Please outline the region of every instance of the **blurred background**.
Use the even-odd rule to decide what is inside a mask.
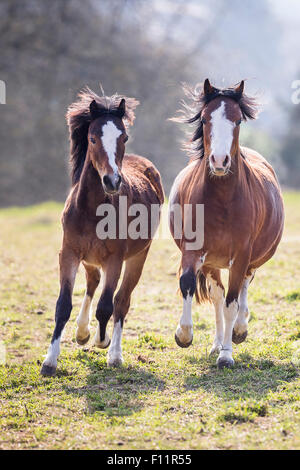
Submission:
[[[246,78],[246,92],[257,95],[262,103],[262,111],[257,122],[242,124],[241,143],[257,149],[274,165],[283,186],[298,188],[300,183],[300,105],[293,99],[293,82],[300,79],[299,47],[300,41],[300,1],[293,0],[146,0],[0,0],[0,78],[6,85],[6,104],[0,104],[0,206],[26,205],[47,200],[64,200],[70,185],[68,170],[68,134],[65,118],[66,108],[76,97],[78,91],[87,85],[98,93],[100,81],[107,95],[117,92],[140,99],[140,104],[127,148],[152,160],[161,172],[167,195],[176,174],[187,163],[187,157],[181,150],[184,129],[167,119],[176,113],[182,98],[181,81],[194,85],[208,76],[216,86],[225,87]]]

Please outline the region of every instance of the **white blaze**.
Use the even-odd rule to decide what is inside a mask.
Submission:
[[[112,121],[108,121],[103,127],[102,130],[103,134],[101,139],[103,147],[108,157],[109,163],[115,175],[118,175],[118,168],[115,161],[117,145],[117,141],[118,137],[122,134],[122,131],[116,127]]]
[[[233,133],[234,123],[226,118],[225,107],[225,103],[223,100],[220,105],[216,110],[211,113],[211,151],[215,158],[216,166],[221,167],[223,163],[225,157],[227,154],[230,158],[230,154],[233,138]]]

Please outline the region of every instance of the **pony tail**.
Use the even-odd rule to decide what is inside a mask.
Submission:
[[[199,270],[196,276],[196,286],[195,295],[197,303],[202,304],[200,303],[211,302],[207,286],[206,278],[204,274],[200,271]]]

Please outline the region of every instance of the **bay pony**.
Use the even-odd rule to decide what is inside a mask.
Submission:
[[[164,198],[160,175],[152,163],[145,158],[132,154],[125,154],[125,145],[128,138],[127,128],[134,120],[134,110],[138,103],[135,99],[116,95],[109,97],[100,97],[87,88],[80,93],[78,101],[70,106],[67,113],[71,147],[72,187],[66,202],[62,217],[63,233],[63,241],[60,256],[60,293],[56,305],[55,326],[50,346],[41,370],[42,375],[50,376],[55,374],[60,347],[61,335],[72,311],[72,293],[76,274],[80,263],[85,267],[87,288],[77,320],[76,340],[81,345],[86,344],[90,337],[90,310],[93,297],[100,280],[100,268],[103,275],[103,288],[96,310],[98,325],[94,343],[98,348],[106,348],[110,345],[108,356],[108,366],[116,366],[122,364],[121,338],[124,320],[129,308],[131,294],[140,278],[156,227],[150,227],[151,205],[162,205]],[[119,208],[121,197],[126,198],[128,208],[138,204],[149,210],[149,229],[145,237],[133,239],[124,234],[133,218],[129,213],[120,213]],[[104,206],[109,213],[111,209],[116,209],[116,228],[120,230],[117,235],[99,238],[97,228],[100,218],[98,209]],[[105,328],[112,314],[114,319],[114,326],[111,344]],[[114,296],[124,261],[125,265],[124,274],[118,293]]]
[[[207,78],[203,86],[194,90],[184,88],[192,103],[185,104],[182,114],[173,120],[196,125],[194,133],[189,143],[191,158],[190,162],[178,175],[172,188],[169,200],[170,229],[177,245],[181,251],[180,286],[183,298],[183,312],[175,336],[177,344],[182,347],[188,347],[193,341],[192,308],[192,299],[195,293],[198,302],[209,300],[215,306],[216,324],[216,332],[211,353],[218,353],[217,366],[221,368],[233,366],[232,343],[240,343],[246,339],[249,316],[247,301],[247,292],[256,270],[272,257],[281,239],[284,222],[284,212],[281,191],[274,171],[269,163],[254,150],[240,146],[239,141],[240,124],[248,119],[255,119],[257,112],[257,102],[244,93],[244,81],[234,88],[220,89],[213,87]],[[179,205],[182,210],[183,227],[188,224],[183,212],[184,205],[190,205],[192,209],[188,212],[194,230],[203,231],[203,242],[194,250],[183,229],[182,236],[176,238],[174,222],[175,207]],[[195,209],[198,204],[204,206],[204,225],[196,228]],[[221,278],[221,269],[229,269],[229,283],[226,295]]]

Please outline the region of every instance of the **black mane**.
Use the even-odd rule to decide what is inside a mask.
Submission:
[[[202,159],[204,155],[203,132],[203,125],[201,119],[202,112],[205,106],[217,97],[224,97],[231,98],[239,104],[242,114],[243,120],[254,119],[257,117],[259,104],[255,98],[247,96],[246,94],[237,92],[235,87],[231,87],[224,89],[219,89],[212,86],[212,92],[206,95],[203,90],[203,84],[197,84],[195,88],[193,89],[184,83],[183,88],[184,92],[190,103],[186,103],[183,99],[182,104],[182,108],[179,112],[179,115],[171,119],[176,122],[192,124],[196,122],[196,128],[192,134],[188,133],[188,140],[184,146],[192,159]]]

